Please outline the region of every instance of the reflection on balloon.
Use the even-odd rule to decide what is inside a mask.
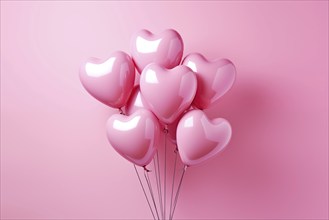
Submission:
[[[111,57],[106,61],[102,63],[98,63],[88,62],[85,64],[85,71],[88,76],[97,78],[108,74],[112,72],[113,65],[115,60],[116,60],[116,57]]]
[[[146,53],[153,53],[157,51],[160,43],[162,39],[158,39],[153,41],[151,40],[147,40],[143,38],[140,36],[138,36],[136,40],[136,46],[137,52],[145,54]]]
[[[113,124],[113,128],[117,130],[124,131],[128,131],[134,129],[137,125],[139,121],[141,118],[141,116],[137,116],[135,117],[129,121],[123,121],[117,120],[119,119],[114,120]]]

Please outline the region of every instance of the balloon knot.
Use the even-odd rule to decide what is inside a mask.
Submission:
[[[152,172],[150,170],[145,167],[147,166],[143,166],[145,172]]]
[[[121,115],[125,115],[122,109],[123,108],[119,108],[119,112]]]

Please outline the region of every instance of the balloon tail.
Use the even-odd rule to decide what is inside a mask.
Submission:
[[[179,196],[180,190],[182,183],[185,172],[187,168],[187,165],[184,165],[184,166],[182,174],[178,187],[175,197],[175,199],[172,214],[171,212],[171,217],[170,219],[172,220],[174,215],[175,209],[177,204],[178,196]]]
[[[177,154],[178,150],[176,145],[176,148],[174,152],[175,154],[174,170],[173,173],[172,188],[171,193],[170,206],[169,219],[171,219],[172,207],[173,197],[174,187],[176,172],[176,166],[177,158]]]
[[[154,166],[155,172],[156,182],[158,194],[159,203],[161,214],[162,219],[164,219],[163,210],[162,197],[161,192],[160,177],[160,173],[159,166],[156,166],[159,164],[158,157],[158,152],[156,153],[157,163],[155,159],[153,159]]]
[[[147,169],[146,168],[145,166],[144,168],[144,173],[145,179],[149,188],[150,194],[153,202],[157,217],[157,219],[160,219],[159,216],[156,203],[155,200],[152,187],[148,173],[151,172]]]
[[[140,177],[135,164],[134,163],[134,167],[138,178],[144,194],[146,199],[151,212],[154,220],[156,219],[153,211],[151,207],[151,205],[147,196],[145,189],[143,185]]]

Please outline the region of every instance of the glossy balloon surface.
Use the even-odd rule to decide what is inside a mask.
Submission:
[[[110,117],[107,122],[107,136],[110,143],[117,152],[122,156],[131,162],[137,165],[141,166],[145,166],[150,163],[157,149],[159,143],[160,129],[158,121],[151,111],[141,109],[137,111],[130,116],[126,116],[121,114],[115,114]]]
[[[199,164],[213,157],[220,152],[226,147],[230,140],[232,132],[229,122],[222,118],[218,118],[211,120],[209,120],[202,110],[191,110],[184,115],[178,124],[177,131],[177,144],[181,158],[184,164],[191,166]]]
[[[156,63],[161,65],[166,68],[172,68],[180,64],[182,58],[184,46],[183,41],[179,33],[172,29],[168,29],[157,35],[152,33],[147,30],[141,30],[137,32],[132,36],[131,43],[131,52],[134,62],[139,73],[141,73],[146,66],[151,63]]]
[[[232,62],[226,59],[218,59],[213,61],[209,61],[202,55],[197,53],[193,53],[184,58],[183,64],[190,68],[196,73],[198,82],[198,87],[196,96],[192,104],[201,109],[205,109],[216,103],[232,86],[235,80],[236,72],[235,67]]]
[[[123,52],[117,51],[110,55],[110,56],[107,60],[103,61],[97,58],[91,58],[81,66],[79,75],[81,82],[86,90],[95,98],[105,104],[111,107],[115,108],[119,108],[123,107],[126,103],[128,99],[133,88],[135,77],[135,70],[133,62],[130,56]]]
[[[172,124],[184,111],[190,107],[195,95],[197,87],[197,82],[195,74],[187,66],[178,66],[172,69],[167,69],[155,64],[149,64],[143,71],[141,75],[140,84],[141,93],[147,102],[149,107],[156,116],[165,124]]]

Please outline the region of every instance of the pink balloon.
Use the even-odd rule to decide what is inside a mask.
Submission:
[[[131,45],[131,53],[137,69],[140,74],[149,63],[156,63],[161,65],[166,68],[172,68],[178,65],[182,58],[184,46],[183,45],[183,41],[181,37],[177,31],[170,29],[164,31],[158,35],[153,34],[147,30],[141,30],[137,32],[132,36]]]
[[[232,62],[226,59],[219,59],[212,61],[208,61],[202,54],[194,53],[189,55],[183,60],[183,64],[189,67],[196,73],[198,82],[198,87],[196,96],[192,104],[201,109],[205,109],[217,102],[219,98],[225,94],[232,86],[235,80],[236,71],[235,67]]]
[[[222,118],[218,118],[211,120],[209,120],[202,110],[191,110],[185,114],[179,122],[177,129],[177,144],[180,156],[184,164],[191,166],[196,165],[205,161],[213,157],[220,152],[226,147],[230,140],[232,131],[229,122]]]
[[[144,166],[148,165],[151,161],[153,157],[156,152],[158,146],[160,134],[160,127],[157,118],[153,114],[153,113],[147,110],[140,109],[134,113],[130,116],[126,116],[121,114],[115,114],[110,117],[107,122],[107,136],[110,143],[113,147],[120,155],[128,160],[133,163],[140,166]]]
[[[125,107],[125,113],[128,115],[130,115],[140,109],[149,109],[146,101],[142,95],[140,91],[140,87],[139,86],[135,86],[129,99]]]
[[[111,107],[115,108],[119,108],[123,107],[126,103],[128,99],[133,88],[135,77],[135,70],[133,62],[130,56],[123,52],[117,51],[110,55],[110,56],[107,60],[103,61],[97,58],[91,58],[81,66],[79,76],[80,74],[80,80],[86,90],[95,98],[101,102]]]
[[[197,82],[195,74],[186,66],[178,66],[172,69],[166,69],[156,64],[149,64],[142,72],[140,80],[140,88],[143,96],[147,102],[149,107],[159,120],[166,124],[172,124],[178,117],[181,114],[189,107],[193,100],[197,89]]]

